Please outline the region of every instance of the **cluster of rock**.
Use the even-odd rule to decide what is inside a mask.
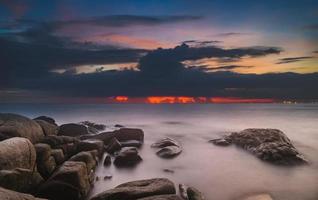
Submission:
[[[192,187],[187,187],[183,185],[180,188],[180,192],[181,196],[176,195],[176,189],[173,182],[168,179],[164,178],[155,178],[153,179],[141,180],[129,182],[121,184],[114,188],[103,192],[92,197],[91,200],[151,200],[203,200],[204,198],[202,194],[196,189]]]
[[[234,132],[229,135],[219,139],[209,140],[216,145],[227,146],[233,143],[234,144],[250,152],[262,160],[281,165],[292,165],[303,164],[308,163],[304,157],[294,146],[288,137],[281,131],[277,129],[246,129],[240,132]]]
[[[170,138],[165,138],[156,142],[151,145],[152,148],[156,148],[160,149],[155,153],[160,157],[165,158],[172,158],[178,156],[182,151],[181,145],[176,141]]]
[[[73,200],[77,200],[86,198],[92,186],[95,179],[95,175],[94,171],[98,163],[106,150],[114,159],[114,164],[121,167],[132,166],[136,164],[142,160],[138,153],[138,149],[143,143],[144,135],[142,130],[138,129],[122,128],[109,132],[100,132],[107,128],[103,125],[86,121],[79,123],[71,123],[58,126],[53,118],[42,116],[38,117],[33,120],[23,116],[12,114],[0,114],[0,199],[12,200],[15,199],[37,199],[42,198],[54,200],[66,199]],[[108,155],[106,160],[111,164],[111,157]]]

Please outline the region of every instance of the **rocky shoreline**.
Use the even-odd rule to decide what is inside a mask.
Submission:
[[[42,116],[32,119],[16,114],[0,113],[0,200],[12,200],[16,199],[27,200],[35,199],[68,200],[81,200],[86,199],[90,191],[99,178],[95,176],[95,170],[98,165],[103,165],[107,167],[112,164],[118,168],[130,168],[142,164],[142,158],[139,154],[139,149],[144,143],[144,132],[140,129],[124,127],[116,124],[113,131],[105,131],[106,126],[87,121],[57,125],[54,119],[46,116]],[[245,149],[261,159],[274,164],[297,165],[309,163],[304,157],[294,146],[284,133],[276,129],[247,129],[240,132],[231,134],[219,139],[210,140],[213,144],[223,146],[234,144]],[[114,188],[105,191],[92,197],[91,200],[133,200],[137,199],[148,200],[200,200],[205,199],[203,194],[197,189],[180,183],[177,191],[174,183],[170,180],[161,177],[143,180],[138,180],[121,184]],[[170,138],[163,138],[150,146],[156,150],[157,156],[163,159],[172,159],[182,153],[182,147],[180,143]],[[257,194],[239,199],[254,199],[267,200],[274,199],[268,194]],[[108,175],[104,179],[113,178]]]

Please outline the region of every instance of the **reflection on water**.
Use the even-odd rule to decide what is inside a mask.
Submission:
[[[61,105],[37,105],[27,104],[23,105],[3,104],[0,108],[0,112],[14,112],[33,117],[40,115],[46,115],[54,117],[58,123],[74,122],[90,120],[109,125],[120,124],[130,127],[139,127],[145,131],[145,143],[140,152],[143,160],[138,166],[132,169],[117,169],[113,165],[107,168],[99,166],[96,173],[100,178],[92,191],[92,195],[113,187],[121,183],[144,178],[166,177],[177,183],[183,183],[194,186],[201,190],[209,200],[231,200],[246,194],[258,192],[268,192],[279,200],[318,200],[318,105],[310,104],[287,105],[277,104],[237,104],[223,105],[219,104],[199,105]],[[285,132],[295,145],[311,162],[310,166],[294,167],[278,167],[263,162],[246,152],[235,147],[223,147],[215,146],[207,142],[208,140],[233,131],[238,131],[249,127],[260,128],[278,128]],[[155,150],[150,148],[150,144],[166,135],[179,141],[183,147],[183,153],[174,159],[166,160],[155,156]],[[175,173],[166,173],[163,169],[172,169]],[[113,175],[112,179],[104,180],[103,176]]]

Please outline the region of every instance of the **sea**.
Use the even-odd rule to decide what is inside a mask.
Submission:
[[[117,168],[113,165],[105,168],[102,163],[96,168],[96,175],[100,178],[95,183],[90,196],[97,194],[125,182],[142,179],[165,177],[173,181],[177,186],[181,183],[195,187],[203,193],[207,200],[236,200],[249,195],[261,193],[268,193],[276,200],[318,200],[318,104],[208,104],[62,104],[0,104],[0,112],[7,112],[21,114],[31,118],[43,115],[53,117],[58,124],[73,122],[90,121],[107,125],[107,129],[112,130],[115,124],[143,129],[145,136],[145,141],[140,151],[143,161],[134,168]],[[215,146],[207,141],[230,133],[240,131],[247,128],[274,128],[282,130],[292,141],[295,146],[309,161],[310,165],[288,167],[284,166],[277,166],[260,160],[246,151],[234,146],[225,147]],[[162,159],[156,155],[156,150],[149,146],[156,141],[169,136],[181,143],[183,151],[180,155],[172,159]],[[111,179],[103,180],[106,175],[112,175]],[[165,168],[174,172],[166,172]]]

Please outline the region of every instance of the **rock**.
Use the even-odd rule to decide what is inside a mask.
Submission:
[[[116,200],[129,200],[141,198],[148,197],[156,195],[173,194],[177,193],[176,192],[173,182],[167,179],[163,178],[154,178],[156,179],[151,179],[135,181],[125,183],[118,186],[113,189],[108,190],[97,195],[91,198],[91,200],[103,200],[107,199]]]
[[[188,196],[187,191],[188,187],[184,184],[179,184],[179,190],[180,196],[183,198],[181,199],[188,200]]]
[[[120,142],[131,140],[136,140],[142,143],[143,143],[144,139],[144,134],[142,130],[141,129],[129,128],[119,128],[121,129],[117,130],[114,131],[116,139]]]
[[[90,188],[89,177],[87,173],[87,168],[85,162],[69,161],[65,161],[61,166],[39,189],[38,194],[42,197],[48,198],[53,200],[64,199],[76,200],[80,199],[84,197],[88,194]]]
[[[93,122],[88,121],[84,121],[79,123],[85,125],[89,128],[92,128],[96,130],[98,131],[96,132],[102,131],[106,129],[106,125],[102,124],[98,124]]]
[[[50,117],[46,116],[40,116],[33,119],[34,120],[42,120],[54,125],[57,126],[57,125],[54,119]]]
[[[197,188],[192,187],[188,187],[187,190],[187,195],[189,200],[203,200],[205,199],[201,192],[196,189]]]
[[[104,164],[103,162],[104,166],[110,166],[111,164],[111,159],[110,155],[106,155],[105,159],[104,160]]]
[[[178,196],[174,194],[170,194],[168,195],[158,195],[142,198],[136,199],[139,200],[181,200],[183,199]]]
[[[307,162],[303,155],[299,152],[297,150],[293,145],[287,136],[281,131],[277,129],[246,129],[237,133],[233,133],[225,137],[225,140],[230,141],[236,145],[250,152],[255,155],[262,160],[270,162],[275,164],[286,165],[290,165],[303,164]]]
[[[119,154],[115,157],[114,164],[118,167],[132,167],[136,165],[143,160],[142,159],[139,155],[138,152],[139,151],[135,148],[126,148],[119,152]]]
[[[36,163],[36,152],[34,147],[32,143],[27,139],[25,138],[15,137],[0,142],[0,170],[8,169],[7,170],[18,168],[23,168],[31,170],[35,169]]]
[[[17,192],[3,188],[0,187],[0,200],[44,200],[46,199],[35,198],[35,197],[31,195],[18,192]]]
[[[77,161],[84,162],[86,165],[87,169],[87,173],[90,173],[91,170],[95,169],[95,168],[97,164],[94,158],[90,152],[81,152],[73,156],[68,160],[71,161]]]
[[[10,136],[0,132],[0,141],[1,141],[11,138]]]
[[[243,200],[272,200],[274,199],[270,196],[272,195],[266,194],[256,194],[258,195],[253,195],[246,198],[241,199]]]
[[[115,138],[113,138],[106,147],[105,149],[107,153],[113,154],[114,153],[121,150],[122,147],[120,142]]]
[[[232,142],[225,138],[221,138],[219,139],[215,139],[208,141],[216,145],[221,146],[229,146],[231,143]]]
[[[181,153],[182,151],[180,147],[176,146],[168,146],[166,147],[165,147],[156,152],[157,155],[163,158],[171,158],[175,157]]]
[[[73,123],[67,123],[69,124],[64,124],[60,126],[58,133],[58,135],[62,135],[66,136],[77,137],[83,135],[85,135],[89,134],[88,128],[85,125]]]
[[[12,137],[23,137],[29,139],[32,143],[36,143],[37,142],[44,137],[44,134],[42,130],[41,126],[34,121],[26,117],[20,115],[5,113],[0,113],[0,132],[5,135],[11,138]]]
[[[111,175],[106,175],[105,177],[104,175],[104,180],[112,179],[113,176]]]
[[[62,149],[52,149],[51,152],[51,154],[54,158],[57,165],[58,165],[62,164],[65,160],[65,157]]]
[[[104,142],[104,144],[108,144],[114,137],[115,133],[113,132],[104,132],[97,134],[83,135],[79,138],[82,140],[91,139],[95,139],[100,140]]]
[[[166,138],[162,139],[152,144],[151,147],[156,148],[163,148],[169,146],[179,146],[177,147],[181,146],[174,140],[170,138]]]
[[[77,146],[77,150],[78,152],[82,151],[86,151],[97,150],[98,152],[98,157],[102,156],[102,155],[104,151],[104,144],[102,140],[94,139],[86,139],[88,140],[83,140],[79,142]]]
[[[175,171],[171,169],[163,169],[164,172],[170,173],[174,173]]]
[[[79,140],[73,137],[67,136],[61,136],[51,135],[43,138],[40,142],[43,143],[47,144],[51,146],[51,148],[55,149],[65,144],[72,143],[78,143],[79,141]]]
[[[117,128],[124,128],[125,126],[119,124],[115,124],[114,127]]]
[[[40,174],[36,171],[33,171],[26,169],[21,168],[17,168],[13,170],[0,170],[0,186],[5,188],[8,189],[20,192],[27,192],[29,193],[35,191],[35,189],[38,185],[44,181]]]
[[[124,141],[120,142],[121,146],[124,147],[134,147],[139,148],[143,145],[142,144],[140,141],[134,140],[126,140],[128,141]]]
[[[51,147],[48,145],[43,143],[39,143],[33,146],[35,147],[37,156],[36,160],[37,164],[37,168],[40,173],[44,178],[48,178],[56,168],[56,164],[55,160],[53,156],[51,156]]]
[[[50,123],[43,120],[35,120],[41,127],[43,132],[45,136],[52,135],[57,135],[58,131],[58,126],[55,125]]]

